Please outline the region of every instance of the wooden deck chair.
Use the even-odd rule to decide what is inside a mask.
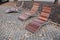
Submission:
[[[28,11],[22,13],[19,17],[19,19],[24,20],[28,19],[30,17],[35,14],[36,14],[37,11],[39,7],[39,3],[34,2],[33,5],[33,6],[30,11],[26,10]]]
[[[46,5],[47,6],[43,6],[41,14],[35,19],[33,19],[31,23],[29,23],[26,27],[26,29],[33,33],[35,33],[39,28],[39,27],[43,26],[41,25],[43,24],[47,21],[50,14],[52,8],[50,6]]]
[[[24,1],[22,2],[21,0],[20,5],[21,6],[17,7],[18,6],[10,8],[5,11],[6,13],[10,13],[17,12],[22,9],[23,5],[24,5]]]

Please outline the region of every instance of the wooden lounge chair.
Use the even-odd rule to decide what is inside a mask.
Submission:
[[[34,2],[33,5],[33,6],[30,11],[26,10],[28,11],[22,13],[19,17],[19,19],[24,20],[28,19],[30,17],[35,14],[36,14],[37,11],[39,7],[39,3]]]
[[[47,6],[43,6],[41,14],[35,19],[33,19],[31,23],[29,23],[26,27],[26,29],[33,33],[37,31],[42,25],[43,24],[47,21],[50,14],[52,8],[50,6],[46,5]]]
[[[20,5],[21,4],[19,7],[15,6],[17,7],[13,7],[11,8],[6,10],[5,12],[8,13],[19,12],[17,11],[21,10],[24,4],[25,3],[21,1]]]

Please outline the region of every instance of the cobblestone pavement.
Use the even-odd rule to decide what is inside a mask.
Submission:
[[[9,14],[5,13],[5,10],[11,7],[8,7],[0,6],[0,40],[10,40],[8,39],[15,40],[60,40],[60,26],[55,23],[54,23],[50,21],[46,22],[43,26],[42,24],[42,28],[40,28],[37,32],[33,34],[26,30],[25,29],[26,24],[28,24],[31,20],[32,22],[32,18],[26,21],[24,21],[18,20],[18,17],[20,13],[13,13]]]

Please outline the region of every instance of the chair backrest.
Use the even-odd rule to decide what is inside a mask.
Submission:
[[[39,7],[39,3],[35,3],[34,1],[33,6],[30,11],[30,12],[34,14],[38,9]]]
[[[51,10],[52,8],[48,6],[44,6],[41,13],[39,17],[40,20],[47,21],[49,16],[51,12]]]

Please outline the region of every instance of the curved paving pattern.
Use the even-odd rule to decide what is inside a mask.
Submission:
[[[49,20],[46,24],[42,25],[42,27],[39,31],[34,34],[31,33],[26,30],[25,29],[26,24],[27,24],[32,21],[32,18],[26,21],[22,21],[18,20],[18,17],[20,13],[16,13],[6,14],[4,11],[8,8],[10,7],[6,7],[0,6],[0,10],[1,8],[0,13],[0,40],[8,40],[10,38],[13,40],[55,40],[55,37],[57,40],[60,36],[60,26],[50,21]],[[3,10],[3,8],[4,8],[4,9]],[[33,17],[33,19],[34,19],[34,18]],[[59,38],[59,40],[60,40],[60,39]]]

